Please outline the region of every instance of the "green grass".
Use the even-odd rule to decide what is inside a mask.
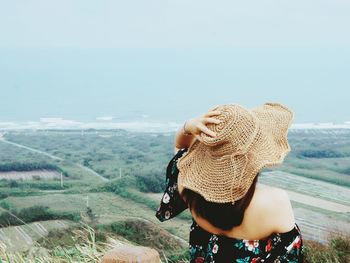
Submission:
[[[291,200],[292,207],[295,208],[299,208],[297,207],[303,208],[307,210],[326,215],[331,218],[346,222],[350,222],[350,213],[346,213],[336,212],[331,211],[317,207],[312,206],[308,205],[298,202]]]
[[[32,247],[36,245],[36,241],[42,238],[47,233],[42,230],[44,229],[47,231],[58,232],[62,229],[64,229],[75,226],[76,223],[66,220],[50,220],[48,221],[40,221],[33,223],[29,223],[18,227],[13,226],[9,227],[1,228],[1,232],[2,240],[2,245],[6,246],[6,250],[10,252],[27,251]],[[22,234],[17,230],[20,229],[30,237],[31,241],[29,244],[24,238]]]
[[[285,166],[278,170],[284,171],[305,177],[335,184],[342,186],[350,187],[350,176],[342,174],[341,174],[330,169],[326,169],[318,168],[319,167],[315,166],[312,168],[303,169],[305,168],[297,168],[285,165]],[[349,157],[349,161],[350,163],[350,159]]]
[[[28,208],[35,205],[48,206],[53,211],[58,213],[86,211],[87,195],[89,198],[89,205],[94,213],[98,216],[98,220],[103,223],[109,223],[122,218],[144,218],[165,228],[176,228],[180,231],[176,234],[187,241],[188,235],[188,228],[190,223],[190,219],[175,218],[166,222],[161,223],[155,216],[156,211],[150,208],[148,202],[152,202],[152,206],[156,204],[155,201],[150,198],[146,198],[139,192],[138,194],[140,198],[135,197],[134,200],[106,192],[101,192],[99,193],[73,194],[60,194],[58,193],[50,194],[50,198],[43,198],[40,196],[16,197],[10,197],[4,200],[12,207],[18,209]]]
[[[330,263],[346,263],[350,262],[350,236],[345,236],[340,233],[335,235],[329,236],[329,245],[323,245],[315,242],[309,241],[304,241],[305,253],[305,258],[304,263],[317,263],[321,262]]]

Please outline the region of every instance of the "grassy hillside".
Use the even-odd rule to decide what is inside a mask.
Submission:
[[[188,253],[187,248],[183,248],[160,229],[150,228],[146,225],[136,221],[123,221],[112,224],[101,226],[94,228],[84,225],[78,228],[73,228],[63,232],[57,231],[48,233],[50,238],[40,240],[37,245],[27,252],[17,253],[12,253],[7,251],[5,246],[0,243],[0,258],[1,262],[17,263],[40,263],[85,262],[98,263],[103,255],[116,244],[122,243],[142,245],[147,238],[147,245],[157,249],[162,257],[162,262],[171,262],[188,263]],[[311,241],[304,241],[304,263],[336,262],[339,263],[347,263],[350,259],[350,238],[339,234],[333,236],[329,236],[329,245],[325,246]],[[177,251],[170,255],[165,251]],[[140,236],[140,229],[144,230]],[[125,234],[130,240],[124,238]],[[119,236],[122,232],[123,236]]]

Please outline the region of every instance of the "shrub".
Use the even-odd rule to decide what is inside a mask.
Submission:
[[[138,176],[137,179],[137,186],[140,191],[145,192],[150,192],[159,193],[164,191],[165,187],[165,181],[158,178],[154,175],[149,175],[147,176]]]
[[[143,192],[150,192],[159,193],[164,191],[165,187],[165,176],[164,176],[162,171],[155,169],[150,169],[148,170],[143,170],[143,171],[136,174],[136,179],[137,185],[136,185],[139,190]]]
[[[10,204],[9,203],[5,201],[1,201],[0,203],[0,207],[5,209],[8,210],[11,208]]]
[[[11,210],[7,212],[0,213],[0,224],[2,227],[6,226],[19,225],[36,221],[52,220],[59,219],[65,219],[75,221],[80,221],[80,215],[75,212],[62,212],[60,213],[52,211],[47,207],[41,206],[32,206],[34,207],[24,208],[18,211],[16,210]]]
[[[140,245],[152,247],[159,250],[172,251],[182,249],[185,247],[181,242],[174,238],[165,230],[152,223],[145,220],[132,219],[130,220],[115,222],[109,225],[106,229],[110,228],[110,231],[117,234],[122,236],[128,240],[136,243]]]
[[[8,182],[8,186],[11,188],[15,188],[18,187],[18,182],[14,180],[9,180]]]
[[[136,181],[134,177],[129,177],[125,176],[120,179],[115,179],[108,182],[101,187],[96,188],[91,190],[93,192],[103,191],[112,192],[118,194],[123,192],[127,187],[134,186],[136,185]]]

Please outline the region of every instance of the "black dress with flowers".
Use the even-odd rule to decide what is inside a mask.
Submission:
[[[284,262],[297,263],[303,262],[304,254],[302,234],[296,222],[293,229],[287,232],[281,233],[275,233],[266,238],[258,240],[254,240],[238,239],[210,233],[201,228],[192,217],[192,223],[190,227],[189,241],[190,259],[191,263],[205,263],[209,262],[224,263],[246,263],[265,262],[280,263]],[[187,206],[179,195],[177,184],[178,171],[177,166],[177,159],[186,152],[188,148],[183,148],[178,151],[168,164],[166,172],[166,187],[159,206],[156,212],[156,217],[162,222],[174,217],[186,209]]]

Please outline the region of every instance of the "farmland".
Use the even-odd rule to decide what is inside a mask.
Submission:
[[[61,174],[56,171],[44,170],[32,170],[30,171],[18,171],[0,172],[0,180],[32,180],[51,179],[59,179]]]
[[[162,238],[172,239],[181,242],[173,247],[162,248],[156,245],[157,240],[149,244],[170,257],[179,253],[179,249],[185,251],[191,217],[189,212],[185,211],[174,219],[162,223],[154,216],[165,185],[165,169],[173,154],[173,145],[174,133],[139,133],[122,130],[85,130],[84,132],[75,130],[24,130],[8,132],[0,141],[0,212],[4,221],[0,234],[0,240],[10,246],[14,243],[22,244],[19,248],[28,248],[37,239],[45,246],[37,232],[41,233],[46,240],[51,238],[50,231],[59,233],[65,228],[74,228],[80,221],[84,221],[98,228],[106,228],[112,223],[128,224],[134,220],[145,220],[150,229],[163,229]],[[291,200],[296,219],[306,239],[327,243],[327,234],[338,231],[350,234],[350,130],[292,130],[288,135],[292,150],[283,164],[273,169],[265,169],[259,179],[259,183],[281,188],[287,191]],[[139,244],[143,241],[124,231],[117,234]],[[25,224],[10,217],[10,213],[21,216]],[[16,224],[11,226],[5,225],[8,220]],[[25,211],[37,211],[31,216]],[[39,220],[42,216],[50,220]]]

